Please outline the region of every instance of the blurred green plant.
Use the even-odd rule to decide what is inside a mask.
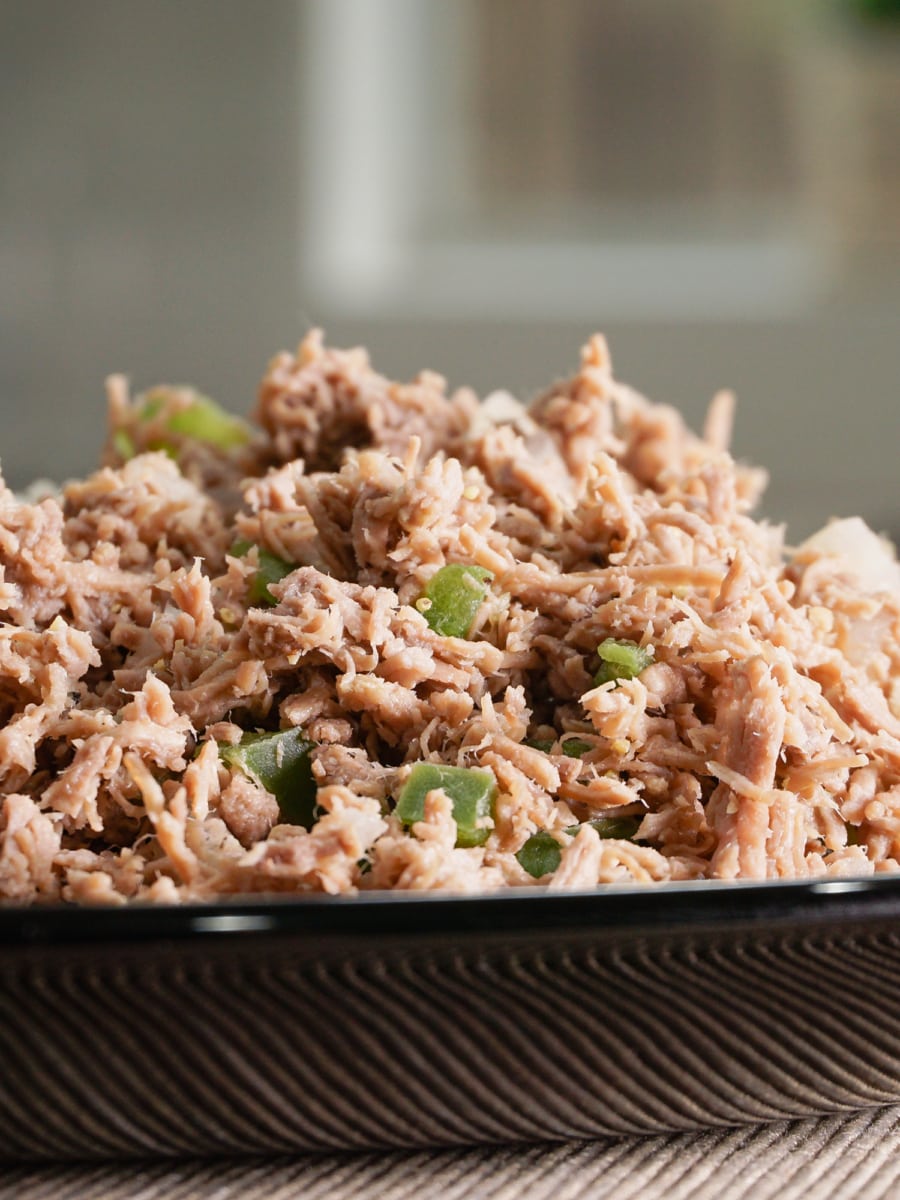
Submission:
[[[900,20],[900,0],[847,0],[848,7],[869,20],[885,21],[889,20],[894,21]]]

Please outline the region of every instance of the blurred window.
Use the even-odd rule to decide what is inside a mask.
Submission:
[[[304,259],[312,295],[336,312],[408,316],[579,317],[612,308],[619,317],[734,318],[789,315],[808,310],[837,286],[843,244],[857,230],[862,208],[876,204],[875,227],[896,200],[897,139],[896,40],[867,30],[857,0],[783,3],[764,0],[585,0],[308,0],[304,33],[309,129],[306,168],[308,215]],[[883,193],[884,171],[894,172],[894,189]]]

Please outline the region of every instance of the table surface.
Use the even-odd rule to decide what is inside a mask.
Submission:
[[[445,1200],[601,1200],[607,1196],[620,1200],[794,1200],[869,1200],[900,1195],[900,1105],[866,1112],[699,1133],[560,1144],[426,1152],[315,1156],[306,1158],[220,1162],[152,1163],[5,1169],[0,1176],[0,1200],[212,1200],[368,1200],[416,1200],[433,1195]]]

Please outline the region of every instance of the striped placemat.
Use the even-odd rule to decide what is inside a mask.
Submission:
[[[0,1174],[0,1198],[22,1200],[186,1200],[417,1200],[432,1196],[447,1200],[644,1200],[825,1200],[871,1200],[900,1195],[900,1105],[853,1114],[699,1133],[589,1142],[430,1152],[315,1156],[294,1159],[13,1168]]]

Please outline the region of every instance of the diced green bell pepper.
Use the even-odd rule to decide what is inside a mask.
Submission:
[[[125,429],[119,428],[114,431],[112,437],[112,443],[115,453],[124,461],[128,461],[134,457],[136,453],[136,447],[133,439]]]
[[[525,871],[535,879],[556,871],[560,864],[562,851],[559,843],[549,831],[541,830],[530,836],[516,854],[516,858]]]
[[[524,870],[535,878],[553,873],[560,865],[562,849],[558,841],[549,831],[541,830],[529,837],[515,856]],[[639,819],[628,817],[618,818],[597,818],[587,822],[603,839],[615,839],[630,840],[636,833],[640,823]],[[565,828],[565,834],[575,837],[581,827],[581,823]]]
[[[168,417],[166,425],[170,432],[200,441],[224,450],[230,450],[247,444],[251,436],[250,428],[239,418],[227,412],[207,396],[197,396],[188,407],[178,410]]]
[[[598,647],[597,652],[601,660],[601,665],[594,677],[595,686],[612,681],[632,679],[637,676],[654,661],[652,653],[632,641],[621,639],[606,638]]]
[[[633,817],[599,817],[587,822],[598,834],[603,839],[614,839],[631,840],[635,835],[640,825],[640,819]],[[582,826],[574,825],[566,829],[567,834],[574,836]]]
[[[487,582],[493,578],[492,573],[481,567],[452,563],[440,568],[430,580],[416,606],[423,614],[431,629],[440,635],[464,638],[469,635],[475,616],[487,593]]]
[[[271,606],[277,604],[277,600],[270,590],[269,585],[278,582],[296,569],[296,565],[286,561],[262,547],[257,546],[258,568],[250,580],[247,596],[248,602],[252,607]],[[253,547],[253,543],[242,539],[233,545],[230,553],[236,557],[245,557]]]
[[[581,757],[595,748],[593,744],[582,739],[576,738],[569,738],[562,742],[562,753],[569,757]]]
[[[155,452],[161,452],[174,461],[177,461],[178,455],[178,449],[173,443],[166,439],[159,438],[155,438],[147,442],[147,450]]]
[[[568,757],[580,757],[594,749],[594,745],[582,739],[576,738],[569,738],[561,743],[561,752]],[[550,739],[525,739],[523,744],[546,753],[551,752],[556,741]]]
[[[237,745],[220,745],[220,758],[228,765],[237,768],[276,798],[284,822],[310,828],[314,821],[316,786],[312,772],[310,753],[315,746],[299,728],[276,732],[245,733]]]
[[[425,813],[425,798],[430,791],[441,788],[452,802],[452,813],[457,826],[457,847],[471,847],[484,844],[491,831],[479,823],[492,815],[492,804],[496,790],[493,776],[488,772],[477,769],[460,768],[433,763],[419,763],[413,767],[398,797],[395,812],[398,818],[407,826],[423,820]]]
[[[164,394],[156,393],[147,396],[138,413],[138,420],[145,423],[151,421],[161,412],[165,405],[165,398]]]

